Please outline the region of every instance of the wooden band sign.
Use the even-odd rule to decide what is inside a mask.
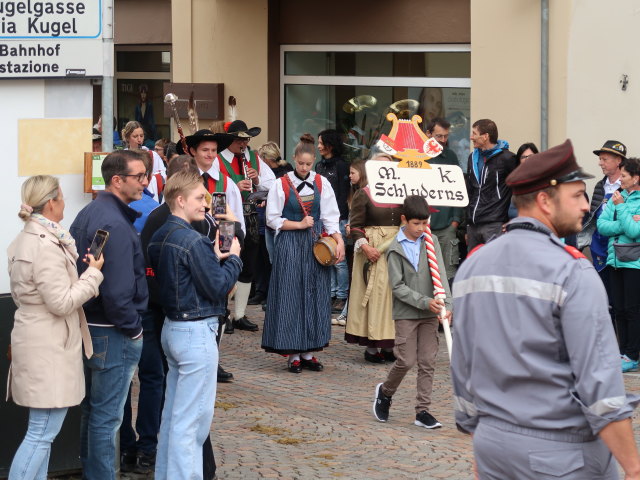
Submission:
[[[465,207],[468,203],[468,197],[462,169],[458,166],[446,165],[429,165],[425,168],[402,168],[398,162],[388,161],[370,160],[365,163],[371,194],[376,202],[384,204],[401,204],[408,195],[419,195],[425,198],[430,205],[440,206]]]

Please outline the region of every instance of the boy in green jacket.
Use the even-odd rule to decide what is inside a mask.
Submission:
[[[438,349],[438,334],[439,314],[442,308],[448,309],[445,316],[446,322],[451,320],[451,294],[445,274],[441,276],[447,300],[433,299],[434,289],[428,262],[424,233],[428,225],[430,213],[426,200],[419,196],[407,196],[404,202],[402,220],[405,224],[390,245],[387,252],[389,282],[393,296],[393,316],[395,323],[395,343],[394,352],[396,360],[385,382],[376,385],[373,413],[377,420],[383,422],[387,421],[393,396],[406,374],[417,361],[418,367],[416,417],[415,424],[429,429],[441,427],[440,423],[429,413],[436,356]],[[443,258],[437,238],[433,237],[440,272],[445,272]]]

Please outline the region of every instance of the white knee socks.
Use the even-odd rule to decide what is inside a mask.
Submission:
[[[234,319],[237,320],[241,319],[245,314],[248,301],[250,294],[251,287],[251,283],[247,283],[237,282],[236,286],[234,310]]]

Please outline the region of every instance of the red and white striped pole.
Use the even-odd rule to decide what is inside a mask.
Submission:
[[[441,280],[435,247],[431,230],[430,224],[426,227],[425,238],[425,242],[427,250],[427,254],[432,281],[434,288],[434,298],[445,300],[446,298],[446,294]],[[442,321],[449,358],[451,359],[452,345],[452,339],[450,326],[448,321],[444,318],[446,311],[445,307],[443,307],[439,315]]]

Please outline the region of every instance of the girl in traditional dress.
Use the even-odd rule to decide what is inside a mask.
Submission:
[[[339,211],[333,190],[327,179],[311,171],[315,158],[314,138],[304,133],[294,150],[295,170],[281,177],[270,190],[267,203],[267,224],[276,231],[273,265],[263,332],[262,347],[265,351],[288,355],[288,371],[299,374],[303,368],[320,372],[324,367],[311,352],[320,351],[329,344],[331,329],[330,269],[317,263],[313,254],[313,245],[321,233],[320,224],[337,242],[336,254],[338,261],[344,259],[344,244],[339,228]]]
[[[395,336],[395,328],[392,316],[392,297],[389,283],[385,251],[397,234],[401,221],[402,205],[380,204],[374,201],[368,186],[356,191],[352,198],[350,214],[350,234],[354,242],[354,260],[345,338],[348,343],[354,343],[367,347],[364,353],[365,360],[374,363],[382,363],[386,361],[394,361],[393,349]],[[376,156],[374,160],[389,160],[388,157]]]

